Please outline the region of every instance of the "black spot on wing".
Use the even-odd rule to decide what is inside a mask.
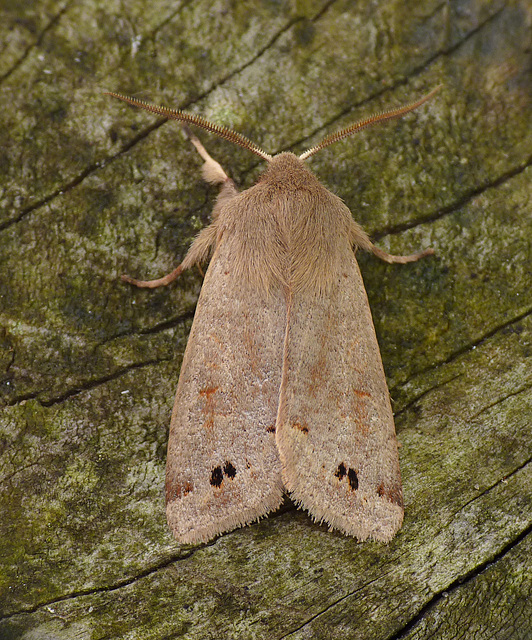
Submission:
[[[210,484],[215,487],[220,487],[223,481],[223,473],[221,467],[218,466],[213,469],[211,473]]]
[[[351,468],[347,468],[344,462],[341,462],[338,466],[336,471],[334,475],[341,481],[346,477],[350,488],[353,491],[357,490],[359,485],[358,476],[356,471]]]
[[[338,467],[335,473],[335,476],[341,481],[345,476],[347,472],[345,466],[342,462]]]
[[[236,470],[234,466],[229,462],[226,462],[223,469],[226,476],[230,478],[234,478],[236,474]]]
[[[356,490],[359,486],[358,479],[356,472],[352,469],[350,468],[347,473],[349,485],[352,490]]]
[[[210,483],[213,487],[219,488],[222,484],[225,475],[228,479],[233,479],[236,475],[237,471],[234,465],[230,461],[226,461],[223,466],[223,468],[220,466],[214,467],[211,472]]]

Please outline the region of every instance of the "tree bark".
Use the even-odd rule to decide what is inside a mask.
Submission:
[[[531,167],[530,2],[466,0],[458,4],[423,0],[268,2],[141,0],[118,2],[40,0],[35,3],[8,3],[0,12],[0,309],[0,638],[255,639],[526,639],[532,635],[532,449],[530,429],[532,410]],[[122,272],[146,280],[167,274],[181,261],[194,235],[208,222],[216,191],[201,182],[200,158],[175,125],[102,96],[108,89],[194,112],[249,136],[268,152],[303,151],[326,135],[364,116],[414,100],[442,82],[445,86],[430,102],[398,122],[365,131],[318,153],[308,164],[326,186],[341,197],[379,246],[392,253],[410,253],[432,246],[436,255],[409,265],[387,265],[359,253],[394,408],[405,495],[405,522],[391,544],[360,543],[315,523],[287,500],[278,513],[201,546],[183,546],[174,541],[165,522],[163,489],[168,425],[179,369],[201,282],[200,273],[187,273],[166,289],[136,290],[118,279]],[[242,188],[250,187],[264,167],[253,154],[201,132],[202,142]]]

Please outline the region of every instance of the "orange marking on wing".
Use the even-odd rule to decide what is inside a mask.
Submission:
[[[324,352],[322,351],[317,362],[312,369],[310,373],[309,393],[312,397],[316,397],[318,391],[326,382],[327,375],[326,356]]]
[[[258,375],[260,368],[260,364],[253,329],[250,329],[249,326],[244,329],[243,336],[243,341],[246,352],[248,356],[249,365],[252,372],[256,375]]]
[[[207,387],[199,391],[200,396],[204,397],[205,405],[203,411],[205,417],[204,428],[211,429],[214,425],[214,418],[216,406],[216,401],[213,395],[218,391],[219,387]]]
[[[309,432],[309,428],[305,422],[295,421],[290,424],[291,428],[297,429],[298,430],[306,434],[307,433]]]
[[[330,333],[334,330],[335,322],[331,310],[329,310],[326,323],[320,338],[319,351],[319,355],[317,360],[310,373],[310,377],[309,392],[312,397],[316,397],[317,393],[323,386],[327,386],[329,376],[330,377],[328,365],[330,354]]]
[[[168,483],[166,487],[166,501],[167,503],[180,498],[184,497],[190,493],[194,488],[192,483],[188,482],[182,483]]]
[[[385,498],[391,502],[403,508],[403,500],[402,493],[400,485],[392,488],[386,487],[381,483],[377,490],[378,495]]]
[[[369,424],[366,398],[370,398],[372,394],[353,387],[353,399],[351,406],[352,415],[356,422],[358,428],[362,434],[367,434],[369,431]]]

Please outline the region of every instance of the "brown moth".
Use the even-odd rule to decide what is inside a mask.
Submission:
[[[272,157],[242,135],[196,116],[113,93],[108,94],[154,113],[202,127],[253,152],[269,163],[256,185],[240,193],[221,166],[211,158],[198,139],[185,127],[186,133],[202,157],[204,179],[221,187],[210,225],[198,234],[182,263],[170,274],[158,280],[142,281],[123,276],[123,280],[143,288],[168,284],[187,268],[210,259],[183,360],[171,422],[166,473],[167,522],[178,540],[185,543],[202,543],[221,533],[249,523],[279,507],[285,491],[317,520],[361,540],[390,541],[403,522],[402,487],[392,409],[368,301],[353,250],[364,248],[389,263],[410,263],[434,252],[430,249],[408,256],[393,256],[374,246],[341,200],[321,185],[303,162],[317,151],[370,125],[404,115],[426,102],[440,87],[414,103],[367,118],[329,136],[300,156],[285,152]]]

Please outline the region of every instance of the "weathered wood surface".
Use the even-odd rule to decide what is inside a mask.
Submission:
[[[279,2],[71,1],[45,0],[32,3],[3,2],[0,17],[0,380],[2,404],[0,430],[0,639],[216,639],[523,639],[532,637],[532,450],[530,430],[532,410],[531,166],[530,3],[495,0],[376,2]],[[165,450],[171,405],[201,278],[192,273],[164,290],[136,291],[117,280],[120,273],[149,278],[168,273],[181,259],[193,235],[207,222],[214,193],[201,182],[198,157],[175,126],[101,96],[103,90],[117,90],[200,113],[249,135],[271,152],[302,148],[361,116],[414,99],[442,81],[446,86],[432,102],[400,122],[366,131],[315,156],[309,166],[346,204],[382,247],[397,253],[433,246],[437,256],[409,266],[384,265],[368,255],[360,258],[394,403],[406,500],[405,524],[392,544],[359,543],[316,524],[290,504],[264,520],[198,547],[178,546],[166,528],[163,499]],[[249,187],[261,168],[253,155],[204,134],[206,146],[239,183]]]

